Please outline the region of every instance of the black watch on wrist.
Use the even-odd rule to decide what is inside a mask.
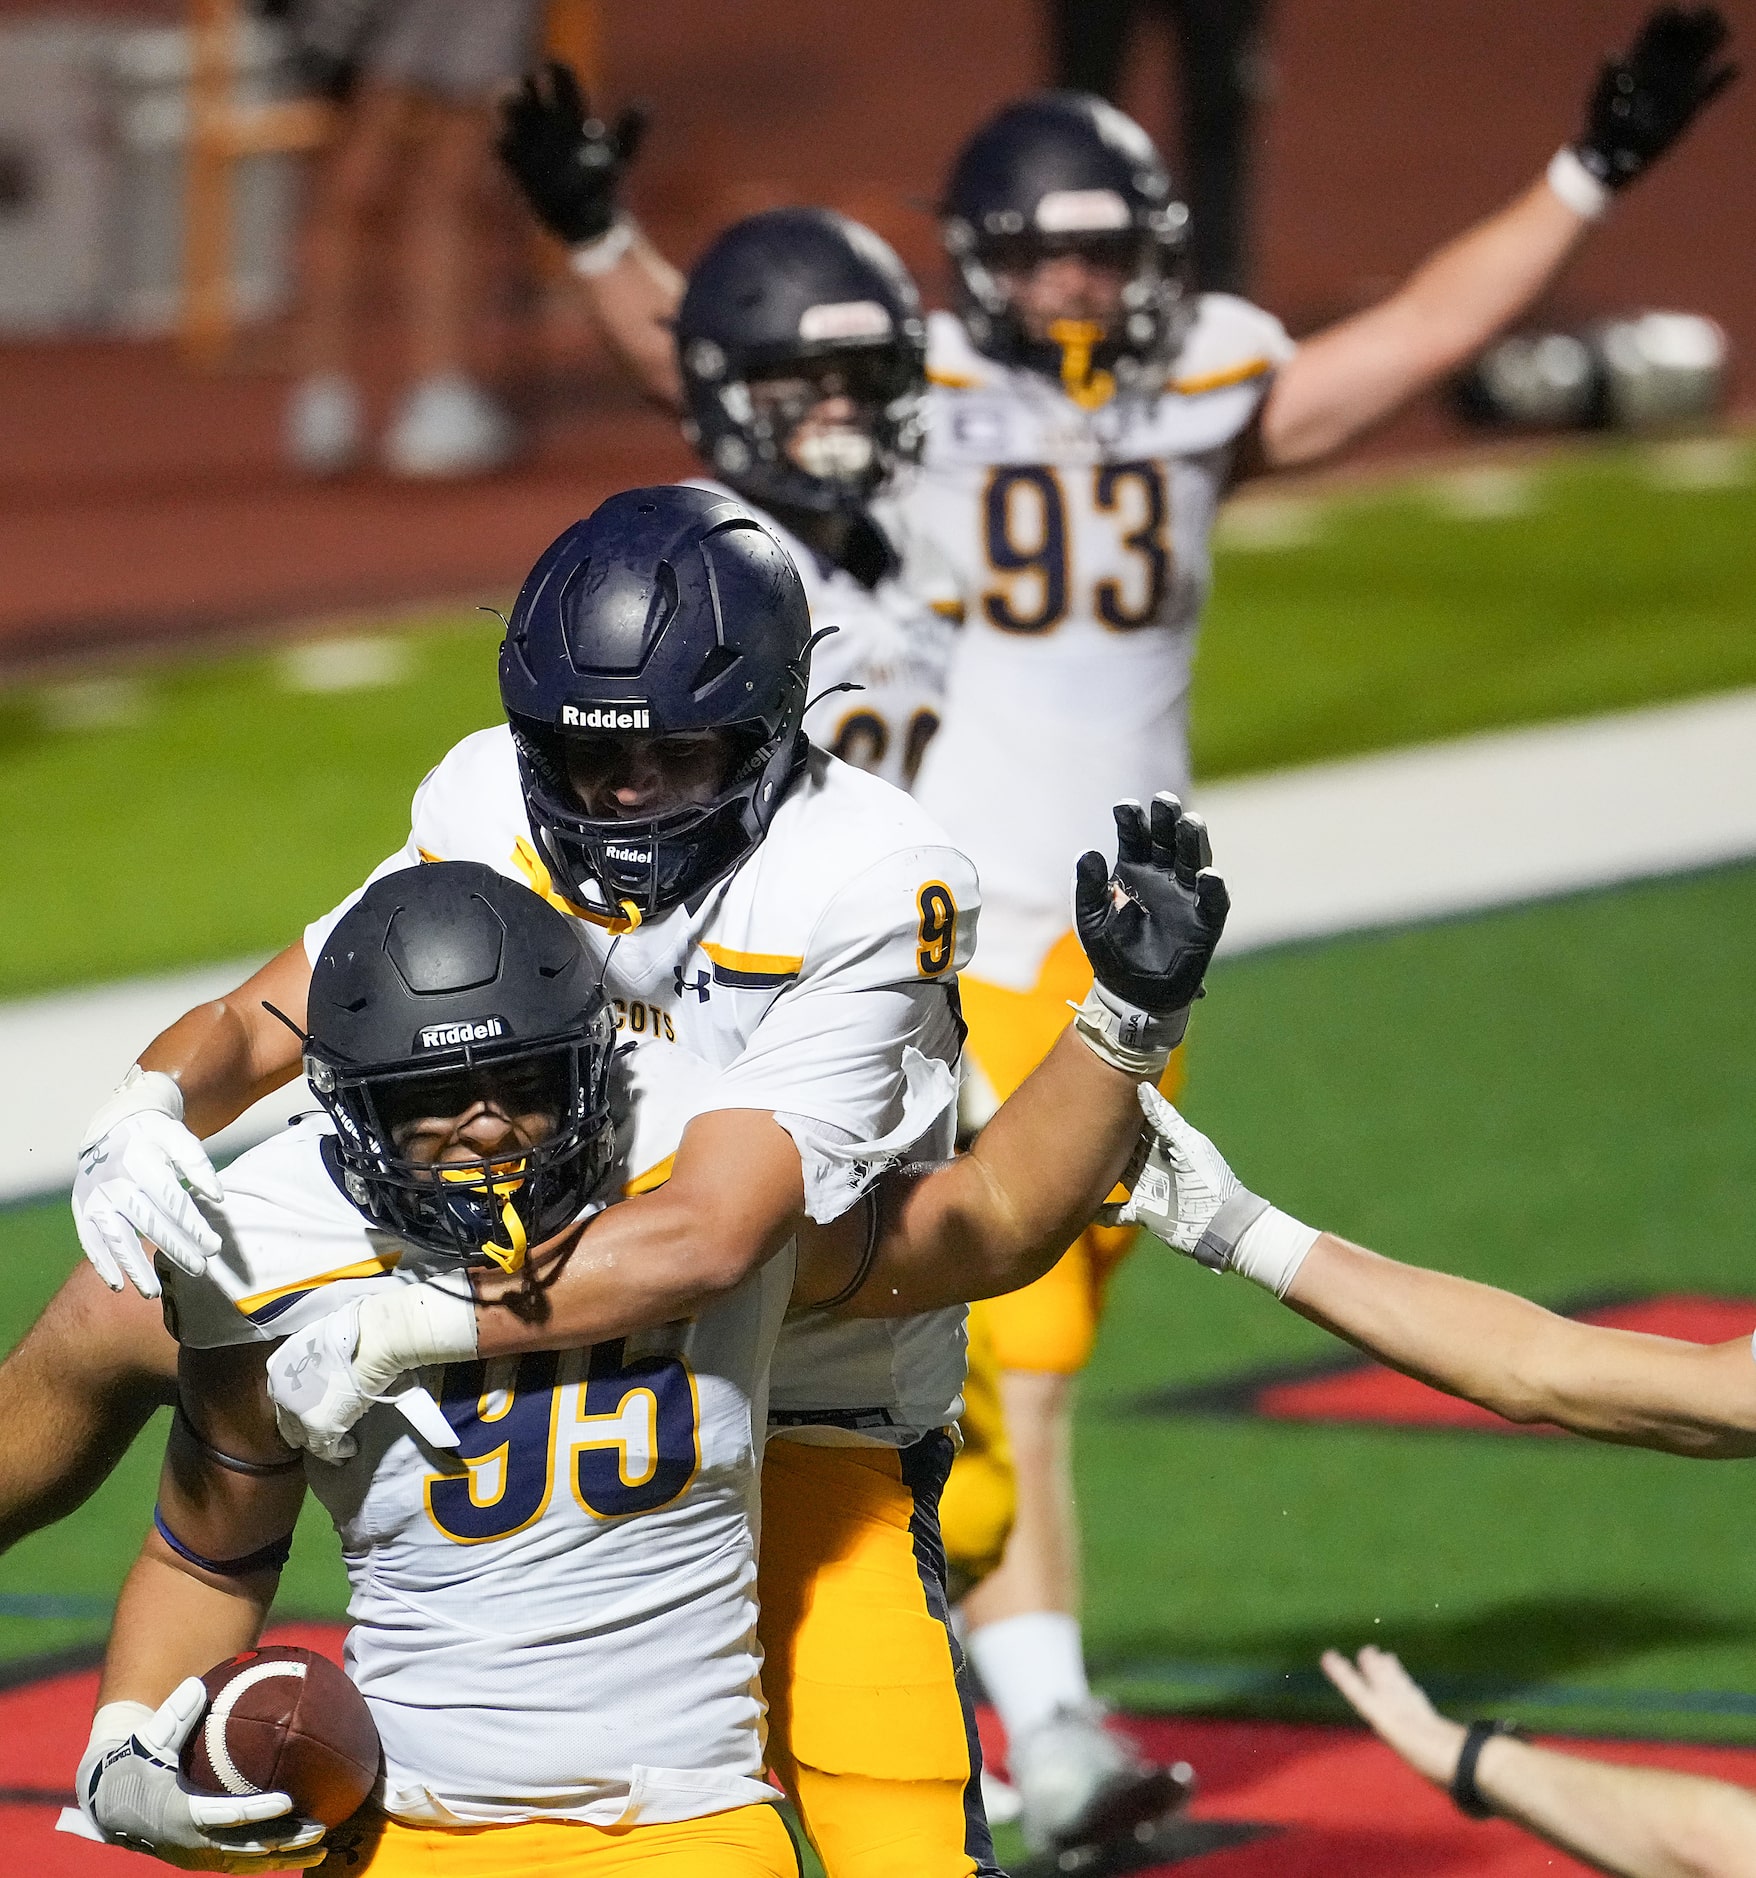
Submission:
[[[1477,1762],[1487,1741],[1497,1735],[1525,1738],[1525,1730],[1514,1722],[1501,1719],[1475,1720],[1468,1727],[1456,1767],[1449,1784],[1450,1795],[1460,1811],[1473,1819],[1485,1819],[1493,1816],[1494,1810],[1478,1790],[1475,1777]]]

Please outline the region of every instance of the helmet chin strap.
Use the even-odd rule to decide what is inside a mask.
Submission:
[[[1049,339],[1062,348],[1061,380],[1067,395],[1083,410],[1096,410],[1116,396],[1115,377],[1106,370],[1092,368],[1092,352],[1106,335],[1106,326],[1092,321],[1060,319],[1050,323],[1047,330]]]

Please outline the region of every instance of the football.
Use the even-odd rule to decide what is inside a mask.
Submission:
[[[371,1792],[380,1768],[380,1745],[367,1703],[339,1666],[311,1650],[290,1646],[264,1646],[233,1657],[211,1668],[202,1678],[209,1700],[208,1709],[182,1750],[182,1771],[192,1787],[205,1792],[242,1795],[268,1791],[287,1792],[299,1814],[332,1828],[351,1816]]]

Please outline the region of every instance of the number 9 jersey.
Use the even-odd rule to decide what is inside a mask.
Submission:
[[[1203,295],[1161,395],[1094,398],[1089,378],[1078,396],[1036,371],[1001,364],[977,351],[954,316],[936,312],[929,325],[929,403],[924,460],[906,495],[910,523],[950,560],[964,589],[966,620],[952,664],[941,727],[925,757],[915,794],[978,868],[985,905],[977,977],[1019,992],[1036,986],[1051,951],[1070,933],[1070,860],[1107,830],[1114,801],[1188,787],[1186,704],[1197,623],[1210,581],[1210,531],[1235,455],[1292,343],[1274,317],[1232,295]]]

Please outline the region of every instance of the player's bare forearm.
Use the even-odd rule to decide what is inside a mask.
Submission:
[[[1548,1421],[1591,1438],[1705,1458],[1737,1458],[1756,1454],[1756,1363],[1745,1340],[1711,1347],[1574,1322],[1505,1291],[1437,1271],[1401,1264],[1324,1233],[1305,1257],[1285,1297],[1290,1308],[1402,1371],[1519,1423]]]
[[[0,1456],[0,1550],[72,1512],[106,1479],[154,1412],[175,1399],[176,1347],[165,1328],[159,1306],[131,1291],[110,1293],[89,1264],[81,1262],[0,1368],[0,1423],[13,1431]]]
[[[578,276],[597,327],[618,362],[646,397],[673,413],[682,413],[684,398],[672,323],[682,299],[685,280],[640,231],[636,230],[631,245],[614,266],[599,276]]]
[[[1539,298],[1571,256],[1592,224],[1562,202],[1546,180],[1538,181],[1506,207],[1437,251],[1388,299],[1309,338],[1281,371],[1265,404],[1261,424],[1261,451],[1266,468],[1282,468],[1311,463],[1344,448],[1464,364]]]
[[[1486,1742],[1477,1765],[1475,1784],[1495,1810],[1598,1869],[1628,1878],[1756,1878],[1756,1796],[1728,1784],[1662,1770],[1613,1765],[1551,1751],[1501,1735]]]
[[[114,1618],[99,1689],[98,1705],[127,1700],[156,1708],[180,1682],[253,1645],[258,1640],[278,1583],[278,1573],[260,1573],[244,1579],[222,1580],[189,1567],[153,1533],[124,1583]]]
[[[1043,1275],[1088,1224],[1124,1170],[1140,1133],[1137,1079],[1103,1062],[1068,1028],[1045,1060],[995,1114],[968,1153],[927,1171],[912,1170],[887,1198],[876,1256],[868,1280],[845,1308],[856,1316],[905,1315],[1013,1291]]]
[[[302,942],[294,942],[229,995],[191,1010],[158,1036],[139,1057],[142,1067],[170,1074],[183,1093],[185,1125],[199,1138],[220,1131],[260,1098],[287,1084],[300,1069],[300,1039],[263,1006],[272,1002],[298,1025],[304,1023],[311,967]]]
[[[732,1290],[787,1242],[803,1220],[803,1177],[797,1148],[770,1113],[728,1109],[697,1117],[685,1131],[669,1178],[662,1186],[607,1209],[550,1259],[534,1261],[529,1277],[476,1272],[478,1351],[485,1357],[529,1349],[573,1348],[685,1318]]]

